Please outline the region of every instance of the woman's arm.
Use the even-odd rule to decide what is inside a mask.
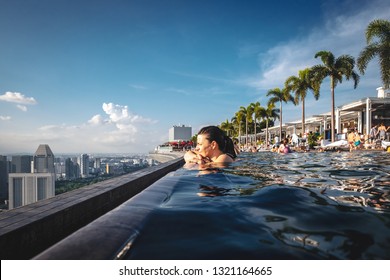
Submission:
[[[184,159],[186,163],[195,162],[196,159],[197,161],[197,154],[193,151],[187,151],[184,156]]]
[[[187,163],[204,164],[211,162],[211,161],[208,157],[204,157],[200,154],[199,154],[194,151],[189,151],[185,153],[184,158],[185,162]]]

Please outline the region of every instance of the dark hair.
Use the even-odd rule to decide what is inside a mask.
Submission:
[[[235,152],[234,146],[233,142],[231,138],[225,135],[224,131],[222,131],[219,127],[215,126],[208,126],[200,129],[201,130],[197,133],[203,135],[205,134],[209,136],[207,137],[206,137],[210,142],[215,141],[218,145],[220,150],[224,153],[228,155],[233,158],[236,158],[237,156]]]

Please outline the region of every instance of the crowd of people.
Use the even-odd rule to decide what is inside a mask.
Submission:
[[[386,134],[387,132],[390,128],[390,126],[386,127],[382,122],[380,125],[376,125],[371,128],[369,135],[365,135],[361,134],[356,130],[354,129],[350,129],[347,136],[347,140],[349,145],[350,151],[360,149],[364,147],[365,145],[366,149],[368,146],[375,147],[380,144],[376,141],[381,141],[386,140]]]
[[[385,140],[386,138],[386,134],[387,132],[390,128],[390,126],[386,127],[382,122],[379,126],[377,125],[373,126],[370,131],[370,136],[369,134],[370,139],[369,140],[373,141],[378,139],[381,140]]]

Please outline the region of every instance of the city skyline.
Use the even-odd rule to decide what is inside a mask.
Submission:
[[[36,1],[4,0],[0,6],[0,35],[3,40],[0,49],[0,155],[33,151],[41,143],[49,144],[55,154],[146,153],[158,145],[168,141],[168,130],[174,125],[191,125],[193,135],[203,126],[220,123],[233,117],[240,107],[259,101],[263,107],[267,102],[266,92],[270,89],[283,86],[285,79],[303,69],[322,62],[313,57],[318,50],[329,50],[337,56],[348,54],[356,58],[365,45],[365,30],[370,21],[379,18],[389,20],[390,3],[384,0],[364,1],[335,0],[321,1],[166,1],[148,0],[84,1],[44,0]],[[361,79],[357,89],[353,89],[353,82],[345,81],[336,88],[336,106],[370,96],[376,96],[376,88],[381,86],[378,63],[376,59],[369,63],[366,73]],[[326,80],[322,85],[319,102],[309,94],[306,100],[306,116],[330,111],[330,82]],[[283,122],[300,120],[301,106],[284,105]]]

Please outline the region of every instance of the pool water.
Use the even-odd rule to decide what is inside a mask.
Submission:
[[[182,168],[170,174],[148,188],[150,193],[162,191],[165,193],[163,201],[154,207],[146,219],[138,237],[134,241],[126,257],[130,259],[326,259],[390,259],[390,153],[382,152],[362,152],[295,153],[284,155],[266,152],[241,154],[236,162],[225,168],[204,171]]]

